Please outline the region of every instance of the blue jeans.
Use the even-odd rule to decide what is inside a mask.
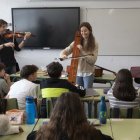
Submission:
[[[84,77],[77,76],[76,79],[76,84],[78,84],[80,86],[84,87],[85,89],[90,88],[94,87],[93,86],[94,76],[92,75]]]

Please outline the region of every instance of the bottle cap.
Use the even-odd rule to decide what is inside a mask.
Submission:
[[[101,96],[101,100],[105,100],[105,96]]]
[[[31,96],[26,96],[26,101],[29,102],[33,102],[34,100],[35,99]]]

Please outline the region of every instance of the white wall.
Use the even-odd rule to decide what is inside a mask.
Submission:
[[[20,7],[74,7],[81,7],[81,21],[85,21],[86,19],[86,8],[140,8],[140,1],[120,1],[115,0],[109,1],[91,1],[91,0],[87,2],[87,0],[83,1],[54,1],[43,1],[39,0],[35,2],[28,0],[1,0],[0,9],[0,18],[1,18],[9,22],[10,24],[11,20],[11,8]],[[59,57],[59,54],[61,50],[22,50],[21,52],[15,53],[15,55],[20,66],[21,67],[26,64],[35,64],[40,67],[40,66],[44,66],[50,62],[54,60],[54,58]],[[117,71],[122,68],[129,68],[132,66],[140,65],[140,56],[98,56],[98,60],[97,60],[96,64],[101,66],[112,70]],[[70,61],[67,60],[61,63],[64,65],[64,68]],[[100,46],[100,42],[98,42],[99,44]]]

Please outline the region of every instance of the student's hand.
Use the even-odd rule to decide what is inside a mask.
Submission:
[[[4,43],[4,46],[9,47],[10,47],[14,48],[15,46],[16,45],[12,42],[7,42],[9,43]]]
[[[31,32],[25,32],[24,40],[25,40],[31,37]]]
[[[10,81],[10,75],[6,73],[5,72],[4,78],[6,81]]]
[[[19,126],[19,133],[20,133],[24,132],[23,128]]]

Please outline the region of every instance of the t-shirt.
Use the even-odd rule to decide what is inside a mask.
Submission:
[[[6,65],[6,68],[8,66],[12,66],[16,65],[16,60],[14,54],[14,50],[19,51],[20,51],[20,47],[19,49],[18,44],[16,40],[14,40],[15,47],[14,48],[10,47],[4,47],[4,48],[0,50],[0,61]],[[0,44],[8,43],[9,42],[13,42],[13,40],[0,37]]]
[[[19,109],[21,109],[25,110],[25,106],[26,96],[32,96],[33,98],[37,98],[38,86],[39,85],[35,84],[32,82],[26,79],[22,79],[22,80],[16,82],[12,85],[8,94],[8,97],[11,98],[17,98],[18,105]]]
[[[0,78],[0,98],[2,98],[7,95],[7,94],[9,91],[9,87],[5,80],[2,78]]]

